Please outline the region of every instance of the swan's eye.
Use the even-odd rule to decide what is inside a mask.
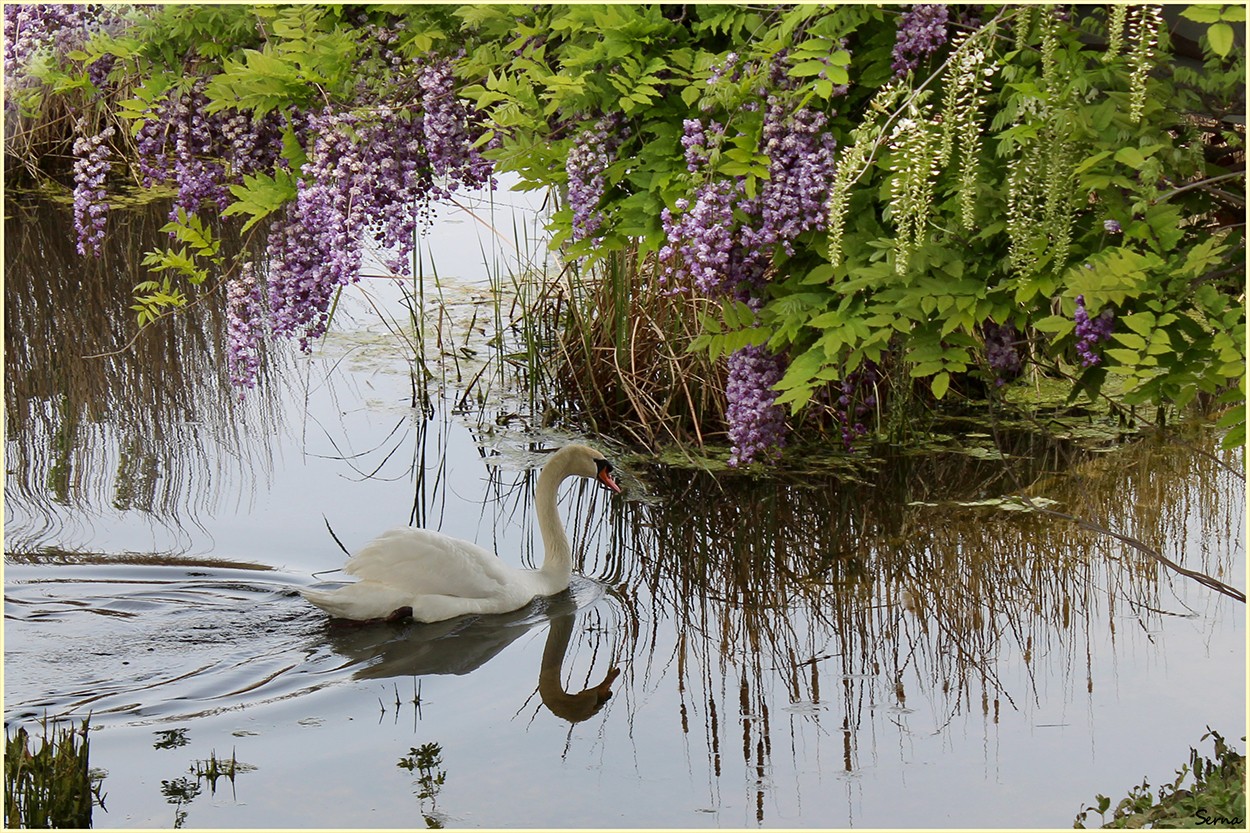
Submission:
[[[612,465],[607,459],[596,459],[595,461],[598,472],[612,472]]]

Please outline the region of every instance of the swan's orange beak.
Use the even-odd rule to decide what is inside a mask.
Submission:
[[[602,484],[608,489],[614,493],[621,494],[621,489],[611,476],[611,465],[605,460],[598,460],[596,480]]]

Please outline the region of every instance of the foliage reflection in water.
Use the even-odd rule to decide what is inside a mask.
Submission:
[[[273,465],[267,441],[280,417],[272,397],[255,396],[242,403],[228,389],[221,363],[224,322],[219,294],[206,290],[192,314],[171,316],[135,337],[132,286],[150,276],[140,262],[143,252],[166,244],[164,205],[113,213],[120,230],[105,241],[101,258],[80,257],[68,232],[69,207],[43,201],[5,201],[5,396],[7,477],[5,552],[31,553],[60,538],[62,548],[79,548],[63,539],[74,538],[99,548],[95,518],[106,512],[141,514],[175,540],[187,540],[186,528],[241,497],[237,488]],[[265,373],[283,357],[269,354],[261,365]],[[224,239],[225,250],[239,250],[239,239]]]

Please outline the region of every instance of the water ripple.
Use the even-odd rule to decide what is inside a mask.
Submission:
[[[94,724],[142,724],[185,719],[292,697],[347,680],[406,674],[466,673],[497,654],[518,636],[560,612],[574,610],[601,597],[603,588],[588,579],[577,579],[568,594],[501,617],[472,617],[434,625],[343,627],[329,625],[323,614],[300,599],[295,589],[310,582],[306,577],[268,570],[250,570],[204,565],[163,566],[128,564],[7,565],[5,569],[5,719],[93,715]]]

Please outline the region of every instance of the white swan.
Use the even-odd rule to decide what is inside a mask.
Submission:
[[[535,500],[540,531],[545,547],[545,559],[539,570],[520,570],[505,565],[495,554],[469,542],[432,531],[408,527],[391,530],[370,542],[348,560],[343,570],[361,580],[334,590],[300,589],[301,596],[333,617],[359,621],[410,617],[423,622],[436,622],[467,614],[495,614],[519,609],[537,597],[554,595],[568,588],[572,571],[572,553],[556,507],[557,488],[565,478],[576,475],[596,480],[615,493],[621,492],[611,475],[611,465],[598,451],[583,445],[569,445],[556,452],[545,465],[538,479]]]

